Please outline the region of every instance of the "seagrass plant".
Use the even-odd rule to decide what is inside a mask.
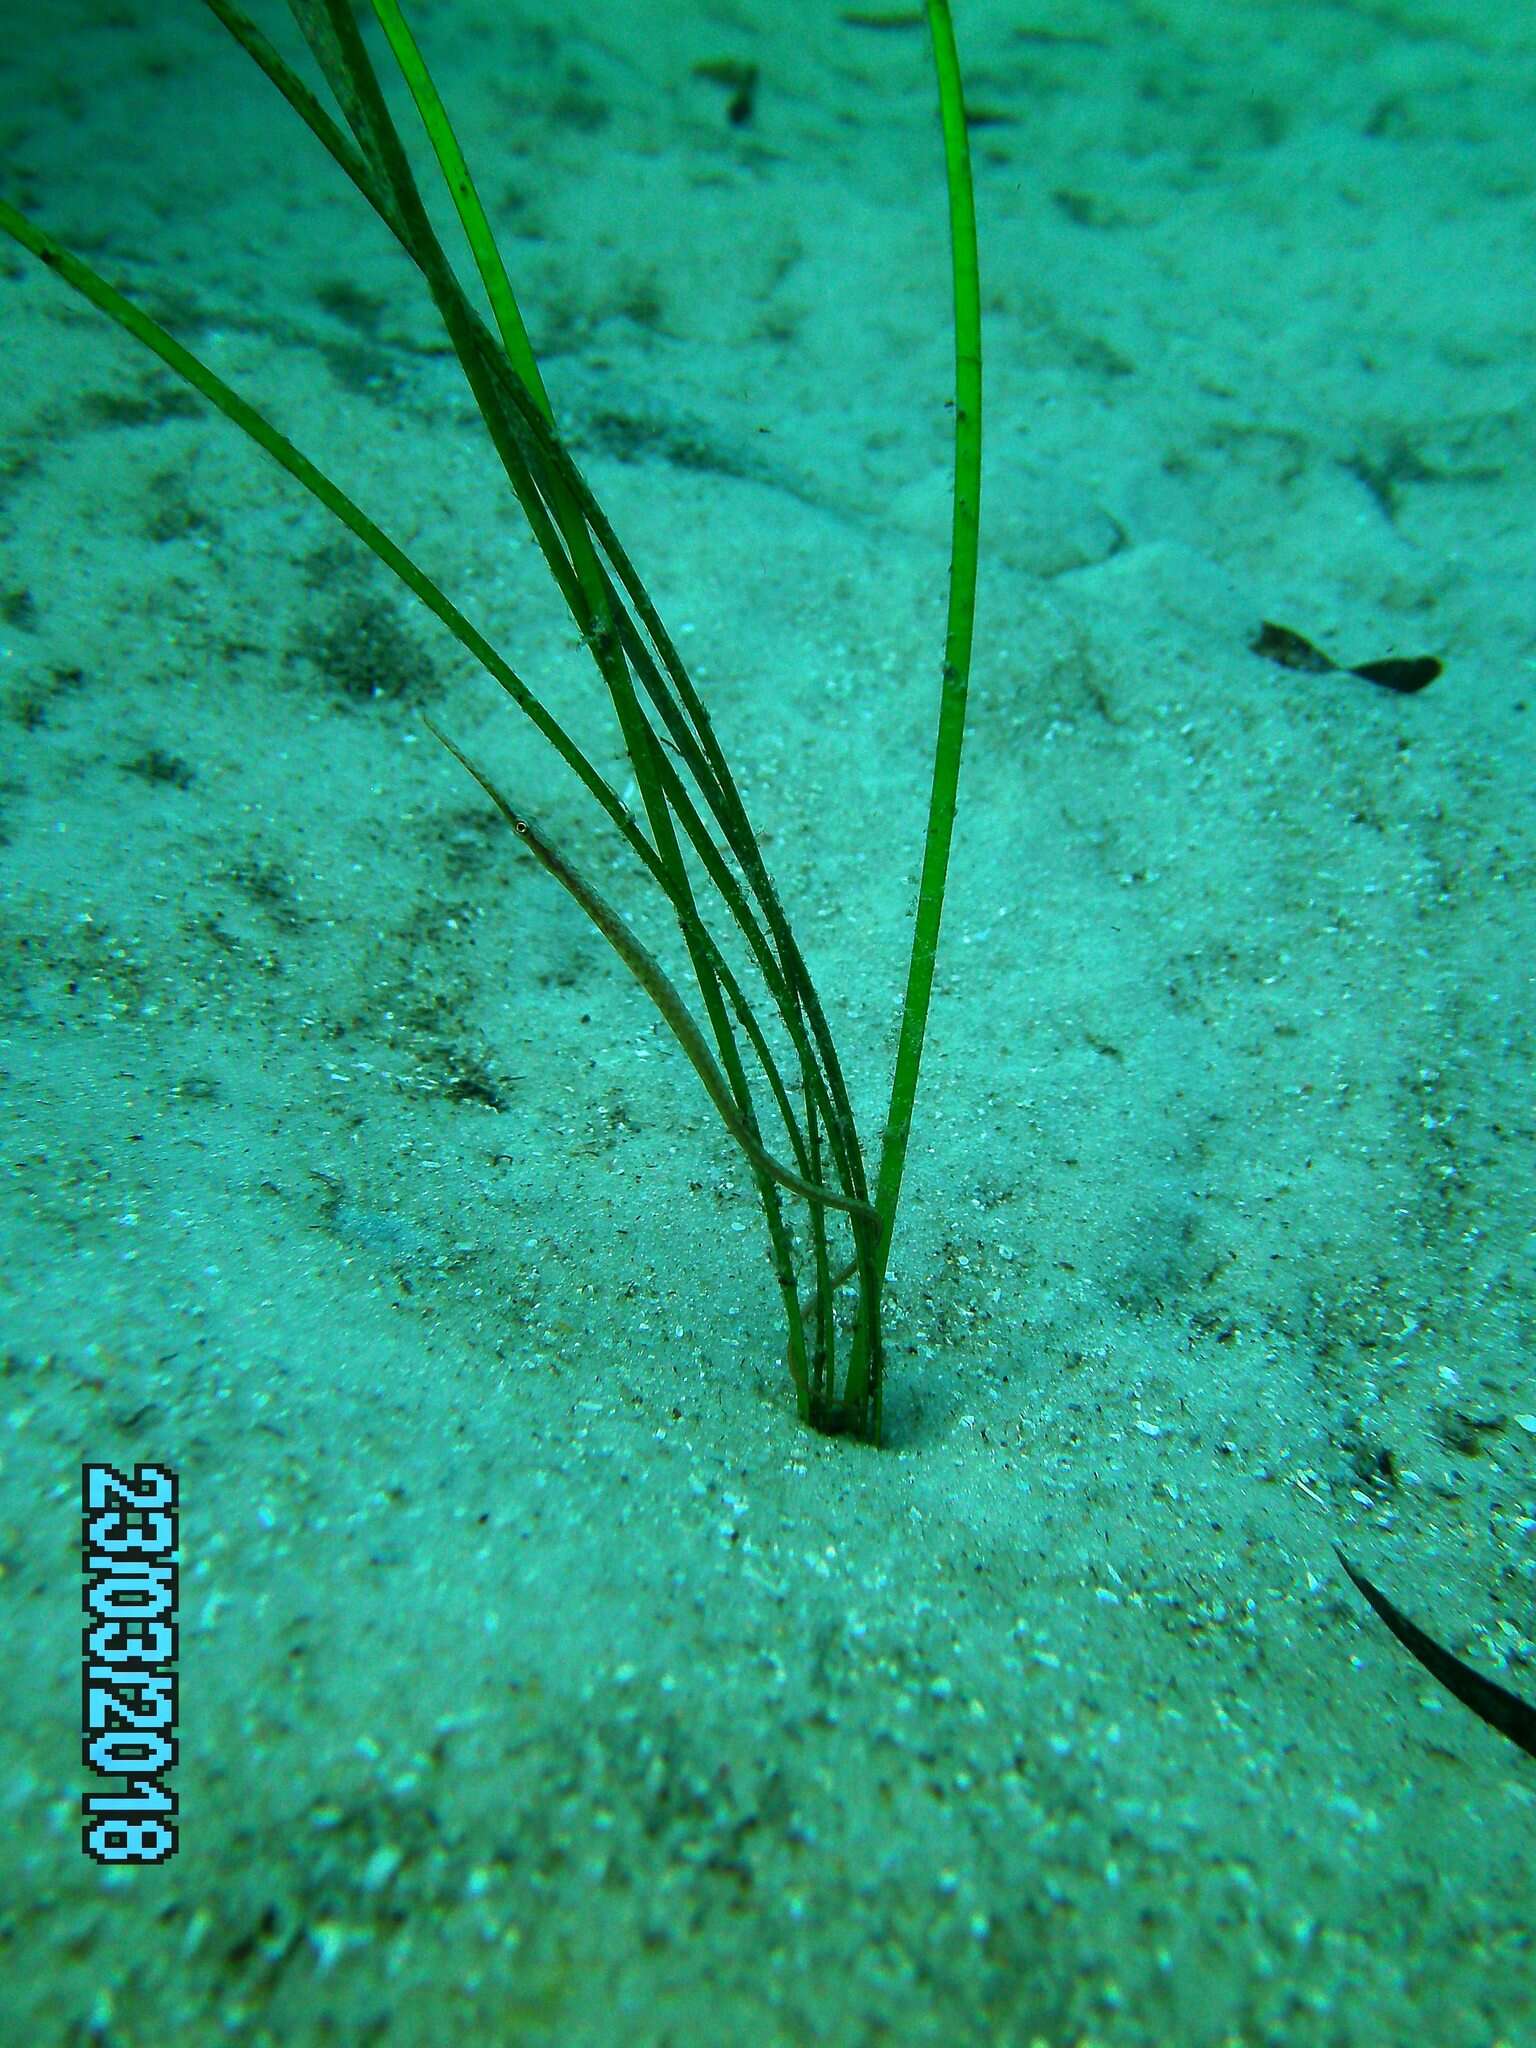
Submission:
[[[873,1188],[832,1036],[711,720],[639,578],[563,443],[507,276],[464,158],[397,0],[372,0],[373,11],[417,108],[477,268],[496,331],[474,310],[434,231],[349,0],[288,0],[344,122],[344,128],[230,0],[205,0],[388,227],[425,282],[504,472],[611,701],[643,815],[638,819],[509,662],[380,526],[202,361],[41,228],[0,200],[0,227],[200,392],[315,496],[446,626],[577,776],[671,908],[694,992],[690,998],[517,802],[447,736],[437,733],[549,874],[569,892],[653,1002],[752,1170],[787,1326],[788,1361],[800,1417],[818,1429],[880,1440],[882,1385],[881,1296],[903,1173],[930,999],[954,817],[973,623],[979,497],[981,368],[975,230],[961,84],[948,0],[926,0],[945,146],[954,286],[955,471],[949,607],[927,829],[890,1101]],[[853,1282],[852,1312],[839,1321],[838,1297]]]

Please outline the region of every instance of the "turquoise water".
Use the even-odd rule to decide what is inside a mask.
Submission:
[[[1404,1657],[1337,1569],[1335,1541],[1461,1657],[1534,1699],[1531,1075],[1531,22],[1466,6],[1080,5],[960,8],[982,247],[988,389],[982,580],[968,757],[930,1048],[891,1275],[886,1444],[878,1452],[798,1428],[752,1180],[641,994],[423,728],[426,711],[516,790],[680,974],[676,945],[613,839],[487,680],[322,511],[20,251],[0,262],[0,707],[5,713],[5,1319],[6,2041],[1113,2044],[1523,2044],[1536,2030],[1529,1901],[1533,1768]],[[922,31],[808,6],[511,8],[452,3],[413,14],[496,221],[562,425],[704,691],[827,1004],[867,1143],[879,1137],[922,824],[948,565],[950,369],[941,163]],[[452,593],[623,785],[619,746],[423,295],[367,212],[203,10],[56,3],[6,40],[1,190],[145,304],[330,470]],[[80,1463],[171,1466],[180,1478],[178,1853],[157,1867],[103,1870],[81,1852]],[[1342,666],[1298,671],[1253,651],[1264,620],[1303,634]],[[1347,671],[1432,653],[1444,673],[1404,696]]]

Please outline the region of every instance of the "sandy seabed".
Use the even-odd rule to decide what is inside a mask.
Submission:
[[[0,258],[0,706],[4,735],[4,1614],[10,1730],[0,1783],[0,2039],[22,2043],[994,2044],[1039,2048],[1515,2048],[1536,2038],[1532,1764],[1432,1687],[1342,1578],[1335,1542],[1470,1663],[1536,1697],[1536,1390],[1532,1386],[1532,545],[1536,26],[1468,2],[1011,7],[960,7],[981,233],[988,383],[983,561],[970,737],[932,1037],[891,1278],[886,1440],[878,1452],[797,1426],[751,1178],[641,994],[421,725],[425,709],[514,787],[662,951],[673,944],[613,839],[491,685],[364,552],[179,384],[18,250]],[[416,19],[498,227],[564,430],[704,689],[826,1000],[866,1139],[879,1136],[918,853],[943,633],[951,386],[942,168],[923,31],[787,0],[705,8],[439,3]],[[618,744],[416,279],[263,80],[199,8],[54,0],[0,56],[4,192],[134,295],[331,470],[445,586],[618,776]],[[80,1464],[168,1465],[181,1482],[179,1848],[161,1867],[103,1871],[80,1848]],[[1252,650],[1264,619],[1306,634],[1347,668],[1306,674]],[[1376,687],[1347,666],[1429,653],[1446,666],[1417,696]]]

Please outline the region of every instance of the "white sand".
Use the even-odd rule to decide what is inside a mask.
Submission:
[[[1341,1578],[1335,1540],[1463,1657],[1536,1698],[1531,1219],[1533,23],[1463,1],[978,5],[961,15],[982,222],[989,418],[974,713],[934,1026],[891,1282],[887,1444],[878,1453],[797,1427],[750,1179],[639,993],[418,724],[420,703],[481,754],[665,945],[624,860],[497,693],[323,513],[28,258],[0,258],[0,663],[7,868],[4,1554],[6,2042],[772,2043],[1517,2044],[1536,2038],[1530,1891],[1536,1767],[1431,1686]],[[947,555],[949,342],[941,169],[923,37],[810,6],[463,5],[418,20],[501,231],[562,421],[706,691],[828,1002],[868,1139],[883,1115],[938,673]],[[417,282],[268,88],[201,10],[58,0],[6,48],[3,190],[145,300],[381,517],[613,764],[592,678],[488,455]],[[77,1500],[81,1458],[174,1464],[184,1497],[182,1849],[167,1867],[107,1877],[79,1851]],[[1246,645],[1270,617],[1350,661],[1438,652],[1446,673],[1419,697],[1270,665]],[[730,57],[762,68],[750,126],[693,66]]]

